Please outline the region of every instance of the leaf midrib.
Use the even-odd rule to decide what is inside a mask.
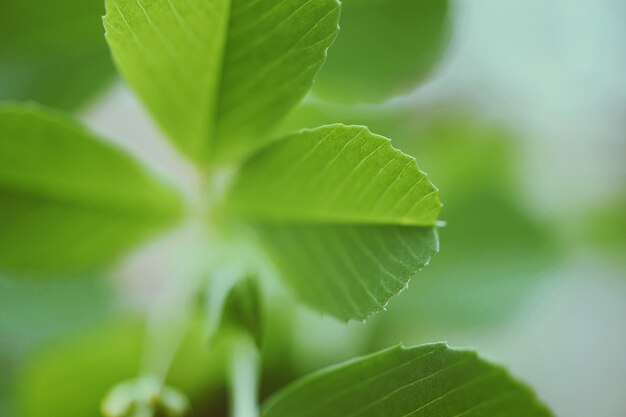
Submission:
[[[400,219],[396,217],[385,218],[380,216],[376,217],[353,215],[348,213],[344,214],[340,214],[330,211],[327,213],[306,213],[306,216],[294,216],[292,211],[282,211],[276,206],[276,210],[272,212],[272,217],[260,215],[254,215],[238,214],[238,217],[249,223],[277,224],[284,225],[303,226],[307,225],[368,226],[388,226],[411,227],[430,228],[436,226],[431,222],[422,222],[416,221],[410,218],[404,218]],[[440,210],[441,206],[435,206],[427,214],[431,212]]]
[[[205,139],[207,144],[205,150],[205,160],[210,161],[206,164],[205,171],[210,170],[216,164],[210,162],[213,157],[213,152],[215,151],[217,139],[217,127],[220,99],[223,89],[223,84],[225,65],[225,58],[227,49],[229,45],[229,36],[232,17],[232,2],[237,0],[223,0],[228,3],[225,9],[226,16],[225,18],[224,33],[222,33],[223,41],[220,49],[218,71],[215,77],[216,88],[214,89],[211,104],[211,114],[207,120],[208,126],[206,130],[207,136]],[[257,3],[257,0],[252,3]]]

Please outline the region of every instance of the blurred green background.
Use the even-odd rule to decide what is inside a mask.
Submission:
[[[408,289],[389,303],[388,310],[365,323],[342,324],[295,305],[278,289],[267,300],[267,332],[264,344],[264,395],[305,373],[337,361],[402,342],[408,344],[446,340],[453,344],[476,347],[527,380],[559,416],[623,417],[626,413],[626,361],[622,358],[626,347],[626,193],[626,26],[626,6],[622,0],[573,0],[547,3],[539,0],[467,0],[461,1],[345,0],[341,33],[310,95],[284,122],[278,132],[336,122],[368,125],[372,131],[392,138],[395,146],[414,156],[442,191],[441,253],[412,282]],[[137,375],[144,349],[143,315],[173,281],[159,272],[162,246],[156,245],[122,264],[109,274],[47,282],[24,280],[0,273],[0,417],[96,417],[102,396],[115,382]],[[109,135],[188,189],[193,175],[157,134],[129,91],[115,77],[101,28],[102,2],[93,0],[0,0],[0,101],[30,100],[72,111],[93,129]],[[220,348],[207,352],[192,331],[178,354],[168,381],[191,396],[194,416],[223,416],[225,408]]]

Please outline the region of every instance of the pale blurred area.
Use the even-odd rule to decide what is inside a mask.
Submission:
[[[410,103],[416,110],[444,103],[461,104],[509,126],[522,139],[524,202],[540,217],[557,224],[591,209],[600,202],[624,197],[626,172],[626,2],[622,0],[461,0],[454,3],[452,41],[438,68],[427,83],[408,96],[394,100],[393,105]],[[444,339],[456,346],[475,346],[483,354],[507,366],[517,375],[529,383],[560,417],[626,417],[626,285],[624,253],[616,260],[599,256],[582,245],[569,252],[565,261],[527,297],[521,310],[496,328],[480,332],[435,334],[404,340],[406,344]],[[193,172],[171,153],[131,94],[118,83],[103,99],[83,114],[85,121],[96,130],[116,138],[156,169],[189,188],[194,186]],[[334,338],[346,358],[352,354],[351,345],[358,337],[362,324],[343,325],[303,311],[303,320],[316,328],[299,335],[302,348],[324,365],[328,338]],[[326,344],[319,344],[319,334],[326,334]]]

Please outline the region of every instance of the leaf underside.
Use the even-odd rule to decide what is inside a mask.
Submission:
[[[406,288],[411,278],[429,262],[438,249],[437,233],[435,227],[416,227],[381,225],[299,224],[256,224],[256,229],[263,246],[293,290],[300,298],[316,309],[346,321],[350,319],[364,320],[371,314],[384,310],[389,299]]]

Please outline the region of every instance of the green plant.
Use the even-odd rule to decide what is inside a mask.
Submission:
[[[0,109],[0,264],[4,270],[24,275],[61,276],[104,268],[135,245],[162,230],[189,220],[201,233],[201,239],[183,262],[198,266],[175,271],[191,290],[181,295],[182,305],[153,316],[147,364],[139,377],[115,386],[102,405],[108,416],[181,415],[187,406],[185,398],[164,383],[174,354],[163,338],[182,339],[195,315],[192,300],[206,285],[209,289],[203,308],[205,344],[213,346],[210,356],[225,362],[232,393],[232,414],[238,417],[257,416],[256,379],[263,324],[262,301],[269,282],[278,276],[299,299],[319,311],[342,320],[362,320],[383,309],[391,297],[405,288],[413,275],[438,251],[436,223],[441,207],[437,189],[411,158],[391,146],[390,141],[362,127],[332,124],[275,138],[271,130],[307,93],[337,33],[340,5],[334,0],[175,1],[108,0],[105,27],[115,64],[170,140],[194,165],[201,181],[194,199],[184,199],[176,190],[125,153],[92,134],[61,113],[33,105],[8,105]],[[395,348],[307,377],[267,400],[260,414],[270,417],[306,415],[402,416],[435,415],[550,415],[528,390],[501,369],[476,358],[472,353],[453,350],[444,345],[429,345],[411,349]]]

